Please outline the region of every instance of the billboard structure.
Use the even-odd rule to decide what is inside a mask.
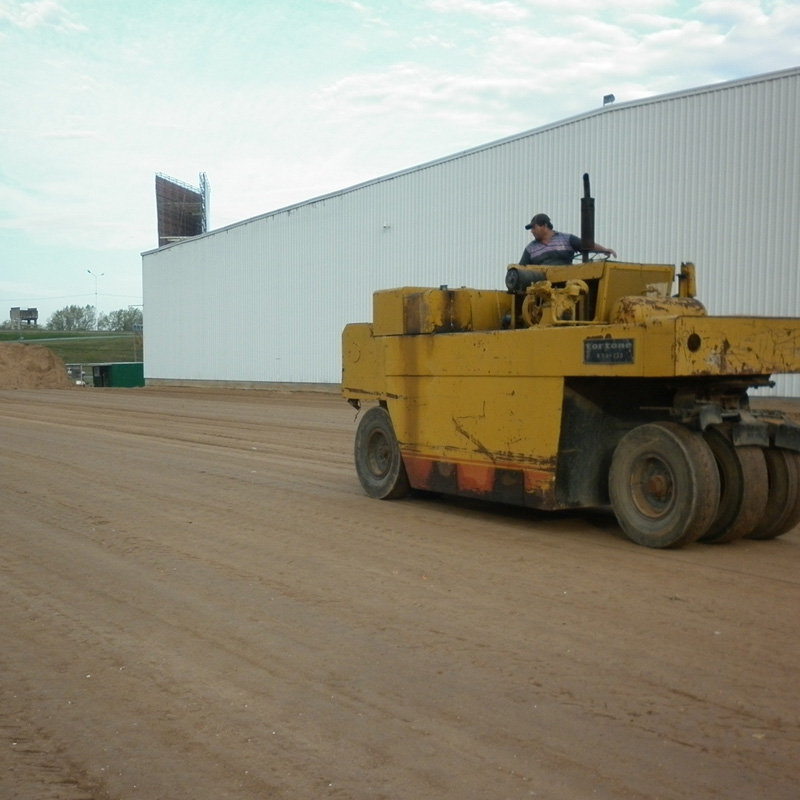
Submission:
[[[158,246],[162,247],[207,232],[207,227],[209,196],[209,184],[205,173],[200,173],[200,188],[195,188],[168,176],[158,173],[155,178],[158,234]]]

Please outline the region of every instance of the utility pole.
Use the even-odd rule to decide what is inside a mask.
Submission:
[[[95,305],[94,303],[96,318],[96,329],[99,329],[99,323],[98,300],[98,278],[104,276],[104,272],[98,275],[91,271],[92,270],[87,269],[87,272],[94,277],[95,289]]]

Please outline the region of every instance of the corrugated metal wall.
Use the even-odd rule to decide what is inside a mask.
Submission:
[[[143,256],[146,378],[151,381],[198,381],[336,383],[340,377],[340,332],[345,323],[370,319],[373,290],[402,285],[502,288],[506,264],[517,261],[530,236],[522,227],[536,211],[549,212],[557,229],[579,233],[583,172],[590,172],[596,204],[596,239],[627,261],[670,263],[692,260],[697,264],[700,297],[713,314],[800,315],[800,160],[797,131],[800,127],[800,68],[629,104],[612,106],[260,217]],[[800,379],[780,377],[777,393],[800,396]]]

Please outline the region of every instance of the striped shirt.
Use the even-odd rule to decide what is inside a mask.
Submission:
[[[520,266],[531,265],[567,265],[571,264],[576,253],[581,251],[581,239],[574,235],[554,231],[550,241],[545,243],[534,240],[526,247],[519,262]]]

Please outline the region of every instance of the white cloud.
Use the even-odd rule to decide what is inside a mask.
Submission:
[[[0,3],[0,22],[5,22],[22,29],[31,29],[39,27],[51,27],[61,31],[81,32],[86,30],[85,26],[72,20],[70,15],[57,0],[36,0],[20,3],[7,1]]]
[[[770,13],[766,12],[764,5],[750,2],[721,2],[715,1],[702,3],[697,9],[697,16],[724,35],[724,44],[733,53],[737,53],[740,59],[747,59],[779,49],[784,57],[800,60],[800,3],[779,0],[771,5]],[[772,46],[765,49],[765,42],[770,42]]]
[[[708,0],[698,4],[693,12],[699,17],[704,17],[714,23],[727,27],[731,27],[740,23],[750,23],[767,20],[767,16],[762,10],[759,2],[755,3],[750,0]]]
[[[477,0],[428,0],[427,7],[436,12],[449,14],[458,13],[470,14],[482,18],[508,22],[521,20],[528,16],[528,11],[517,3],[501,0],[497,2],[481,2]]]
[[[60,139],[64,140],[75,139],[97,139],[101,138],[101,134],[97,131],[89,130],[54,130],[40,133],[38,138],[45,139]]]
[[[398,113],[423,114],[427,117],[462,121],[475,118],[475,106],[484,105],[486,115],[490,114],[489,104],[499,101],[499,96],[522,90],[526,87],[518,77],[506,75],[485,75],[446,73],[407,62],[382,72],[345,78],[316,93],[314,97],[315,106],[330,119],[330,115],[341,121],[357,118]]]
[[[414,48],[423,47],[436,47],[451,50],[457,48],[458,46],[455,41],[442,39],[440,36],[432,34],[428,34],[430,35],[414,37],[410,42],[410,46]]]
[[[364,13],[364,14],[369,12],[369,8],[363,4],[358,2],[355,0],[327,0],[327,2],[333,2],[351,9],[360,13]]]

